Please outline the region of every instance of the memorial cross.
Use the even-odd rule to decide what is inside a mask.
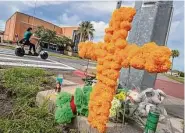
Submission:
[[[143,69],[149,72],[153,73],[160,72],[164,72],[169,69],[171,64],[170,59],[171,51],[167,47],[163,46],[157,46],[154,42],[148,43],[140,47],[135,44],[128,44],[126,40],[128,32],[131,28],[131,23],[136,12],[135,8],[126,7],[122,7],[117,9],[113,12],[112,17],[109,24],[109,27],[105,29],[104,42],[100,42],[96,44],[92,42],[81,42],[79,45],[79,57],[95,60],[97,60],[97,72],[96,77],[98,81],[94,87],[90,95],[88,121],[92,127],[97,128],[101,133],[106,131],[106,124],[109,118],[109,111],[111,107],[111,102],[115,93],[117,86],[117,81],[119,77],[120,70],[123,66],[125,68],[132,67],[138,69]]]

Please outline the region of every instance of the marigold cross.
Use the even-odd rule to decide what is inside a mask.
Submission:
[[[122,67],[126,68],[131,67],[138,69],[146,70],[147,71],[153,73],[165,72],[165,71],[169,70],[171,64],[170,60],[171,50],[164,46],[158,46],[153,42],[145,44],[141,47],[140,47],[135,44],[128,44],[126,40],[128,32],[131,28],[131,23],[136,12],[137,11],[133,8],[122,7],[117,9],[113,12],[111,20],[110,19],[109,27],[105,29],[104,42],[100,42],[96,44],[92,42],[81,42],[79,45],[79,57],[95,60],[97,61],[97,72],[96,77],[98,81],[94,87],[92,92],[90,96],[88,120],[91,126],[98,129],[101,133],[106,131],[106,124],[109,118],[109,110],[111,107],[111,102],[115,93],[117,85],[117,80],[119,76],[119,72]]]

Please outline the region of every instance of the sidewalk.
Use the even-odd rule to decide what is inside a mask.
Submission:
[[[169,115],[183,119],[184,119],[184,100],[170,96],[167,96],[167,98],[165,98],[162,104],[163,104],[166,110]]]

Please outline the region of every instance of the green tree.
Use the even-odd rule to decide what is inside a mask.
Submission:
[[[78,34],[80,34],[80,42],[85,42],[87,40],[92,40],[94,36],[94,31],[95,31],[94,27],[92,23],[88,21],[84,21],[80,23],[82,24],[79,25],[78,31]]]
[[[172,76],[173,62],[174,64],[174,58],[179,57],[180,54],[178,50],[172,50],[172,60],[171,73]]]
[[[45,30],[43,26],[39,26],[39,28],[38,26],[35,32],[34,32],[36,36],[42,39],[42,36],[45,34]]]
[[[45,42],[57,44],[60,50],[63,50],[67,48],[68,47],[73,47],[74,45],[73,41],[69,38],[65,36],[57,36],[55,31],[54,31],[47,29],[46,29],[42,26],[39,27],[38,26],[35,32],[35,35],[39,37],[40,39],[41,37],[41,41],[45,41]]]
[[[35,32],[35,35],[39,37],[40,39],[41,37],[41,41],[46,41],[44,42],[53,43],[55,40],[56,32],[54,31],[52,31],[48,29],[46,29],[42,26],[41,26],[37,28]]]

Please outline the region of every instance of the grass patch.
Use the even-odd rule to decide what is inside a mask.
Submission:
[[[15,48],[15,46],[5,45],[0,45],[0,48],[9,49],[10,49],[14,50]]]
[[[39,109],[36,105],[36,95],[39,91],[40,87],[43,84],[50,84],[54,81],[47,77],[52,75],[42,69],[32,68],[10,68],[4,70],[0,73],[1,81],[4,87],[10,91],[14,94],[11,98],[13,99],[13,108],[10,114],[4,117],[0,117],[0,129],[6,133],[52,133],[56,132],[57,133],[62,132],[57,128],[57,124],[55,122],[53,114],[49,113],[45,105]]]
[[[80,58],[79,57],[69,56],[61,54],[54,53],[50,52],[48,52],[50,57],[51,56],[52,56],[60,58],[65,58],[79,60]]]
[[[177,77],[165,74],[165,76],[176,81],[181,82],[179,83],[184,83],[184,77]]]

